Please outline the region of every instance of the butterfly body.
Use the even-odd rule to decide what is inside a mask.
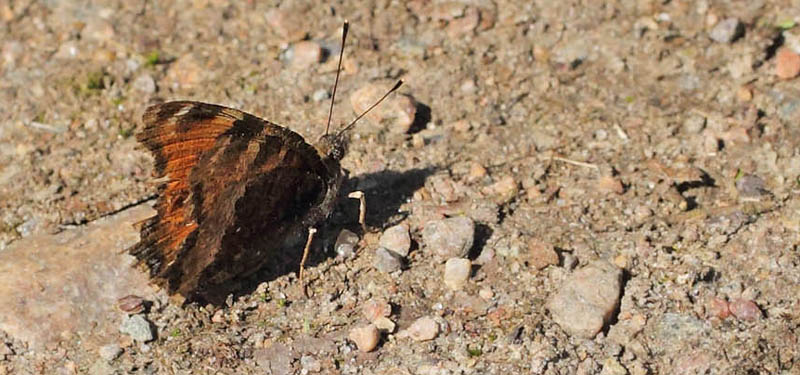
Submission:
[[[235,109],[198,102],[180,101],[160,104],[147,109],[143,117],[145,128],[136,138],[155,156],[156,176],[167,180],[159,189],[159,198],[156,204],[157,216],[147,220],[141,228],[141,241],[128,250],[141,264],[146,265],[154,282],[169,292],[191,300],[197,297],[208,300],[231,280],[251,274],[267,263],[291,233],[316,224],[331,212],[344,176],[339,162],[346,151],[346,143],[341,135],[325,135],[314,145],[309,144],[298,134],[286,128]]]

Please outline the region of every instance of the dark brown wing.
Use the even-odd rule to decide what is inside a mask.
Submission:
[[[154,153],[158,174],[168,177],[156,206],[158,214],[142,228],[141,241],[129,251],[142,263],[147,264],[154,281],[172,293],[178,293],[190,299],[208,287],[221,284],[239,274],[252,272],[266,261],[268,251],[289,231],[313,212],[329,196],[331,176],[339,176],[339,166],[324,162],[315,148],[307,143],[297,133],[237,110],[198,102],[172,102],[149,108],[144,117],[146,128],[138,138]]]

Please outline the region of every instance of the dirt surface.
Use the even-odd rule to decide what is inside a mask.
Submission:
[[[800,218],[800,91],[794,72],[798,4],[787,1],[467,1],[463,2],[379,1],[369,4],[197,0],[168,2],[131,1],[0,1],[0,251],[18,238],[67,230],[153,198],[152,159],[133,139],[145,107],[159,100],[190,99],[231,106],[287,126],[312,140],[323,134],[342,23],[347,18],[352,25],[333,123],[346,123],[354,117],[349,96],[366,85],[390,86],[399,78],[406,82],[400,92],[417,101],[415,123],[405,132],[368,120],[356,126],[344,165],[351,177],[344,189],[366,192],[368,233],[359,230],[354,200],[344,200],[328,222],[309,269],[309,296],[305,298],[293,272],[254,281],[257,287],[222,306],[176,306],[157,299],[144,314],[157,330],[156,339],[141,344],[124,334],[100,348],[69,339],[38,352],[7,334],[0,342],[0,373],[158,373],[593,374],[799,374]],[[551,315],[546,304],[576,269],[602,259],[624,270],[618,306],[599,334],[589,339],[572,336]],[[421,233],[428,221],[461,214],[474,219],[473,271],[462,290],[453,291],[442,282],[444,265],[425,245]],[[373,258],[382,230],[399,223],[408,224],[414,244],[403,271],[384,273],[375,268]],[[366,323],[361,309],[376,298],[390,302],[394,333],[382,333],[377,349],[362,354],[348,338],[350,330]],[[440,330],[433,340],[419,341],[398,334],[422,317],[433,317]],[[331,240],[345,227],[361,235],[355,257],[335,256]],[[309,45],[322,47],[324,61],[307,63]],[[554,263],[541,256],[549,251],[559,255]]]

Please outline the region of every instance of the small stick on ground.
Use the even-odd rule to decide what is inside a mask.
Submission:
[[[304,271],[304,266],[308,256],[313,238],[318,229],[310,227],[309,232],[303,254],[300,264],[299,277],[298,277],[301,282],[303,281]]]
[[[359,199],[359,223],[361,226],[363,232],[366,234],[367,230],[365,222],[366,208],[365,194],[361,191],[354,191],[349,194],[347,198]]]
[[[581,162],[559,157],[554,156],[553,159],[556,160],[570,164],[593,169],[598,171],[599,167],[598,166],[590,163]]]

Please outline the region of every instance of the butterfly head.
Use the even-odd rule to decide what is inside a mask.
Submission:
[[[347,141],[344,134],[339,133],[337,134],[329,134],[323,135],[315,145],[320,155],[327,159],[339,161],[343,158],[347,151]]]

